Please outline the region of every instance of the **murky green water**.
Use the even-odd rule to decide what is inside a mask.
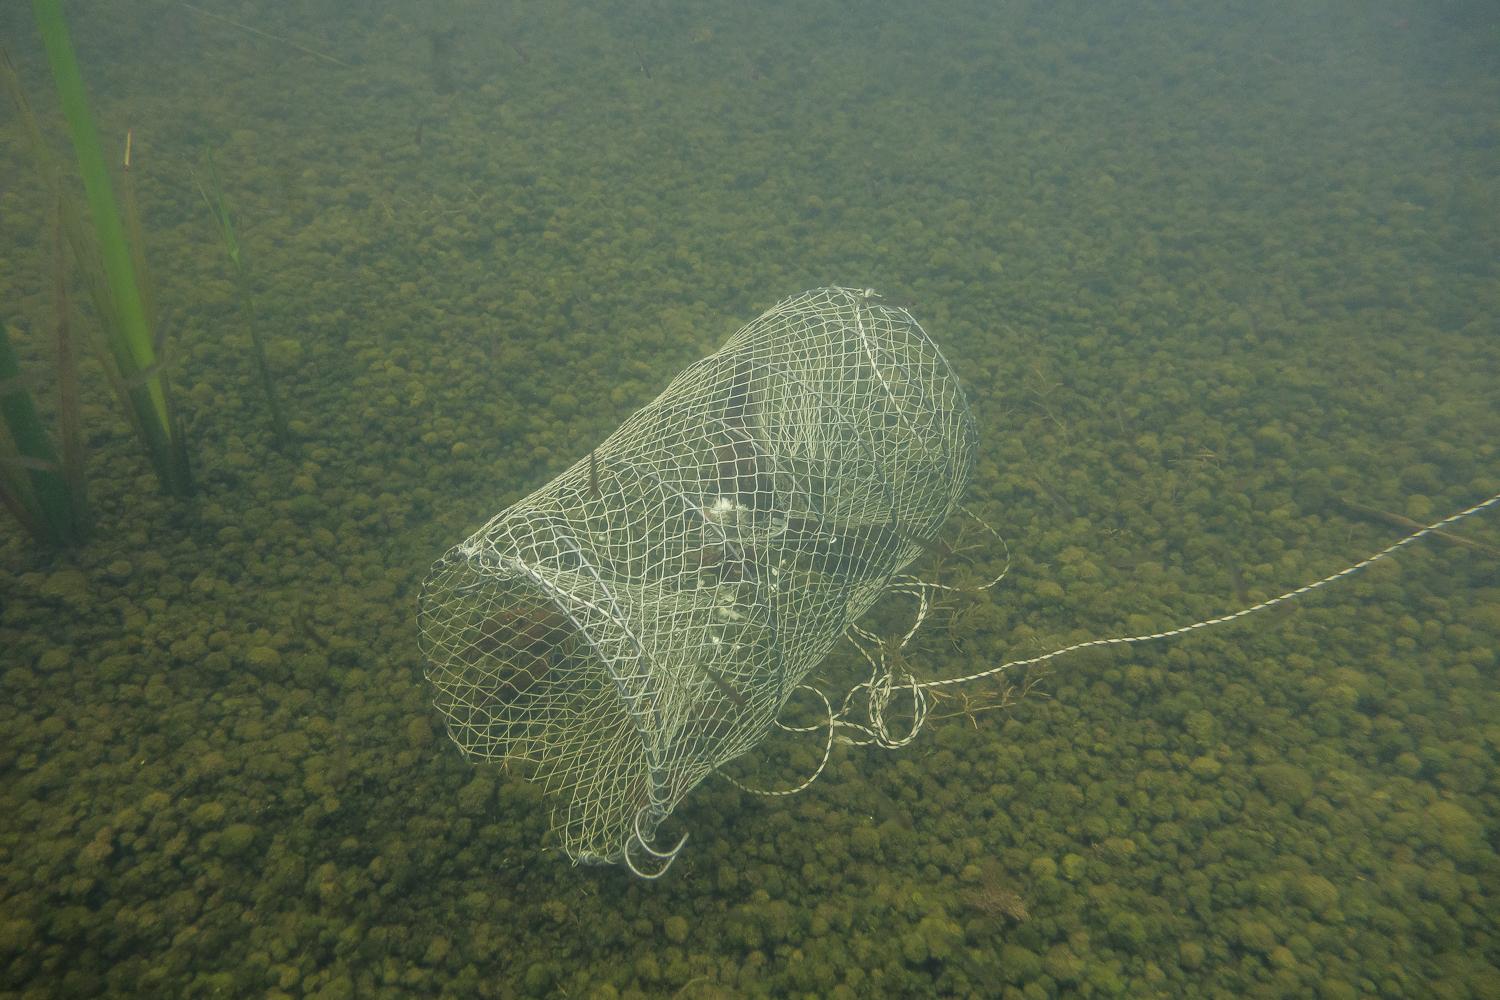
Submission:
[[[435,5],[162,1],[66,5],[106,147],[133,129],[136,180],[169,361],[202,489],[191,503],[165,500],[94,362],[84,368],[84,416],[94,540],[53,554],[0,527],[0,988],[6,996],[982,996],[1147,995],[1494,996],[1498,994],[1500,530],[1492,513],[1461,529],[1488,549],[1427,542],[1303,603],[1175,643],[1063,659],[1012,709],[974,714],[999,687],[941,704],[920,739],[901,752],[836,748],[826,775],[802,796],[766,802],[711,778],[668,823],[689,842],[666,879],[645,884],[614,868],[573,868],[547,841],[548,801],[514,773],[466,765],[441,731],[416,649],[415,588],[442,550],[578,458],[680,370],[779,298],[821,284],[873,286],[921,319],[970,389],[982,433],[972,504],[1009,541],[1015,568],[994,594],[925,634],[911,660],[926,676],[953,674],[1095,636],[1158,630],[1258,600],[1341,568],[1401,534],[1343,501],[1426,522],[1500,490],[1500,116],[1497,18],[1483,3],[1253,4],[1205,16],[1160,5]],[[51,400],[51,209],[7,106],[0,155],[0,306],[43,399]],[[275,452],[227,259],[190,172],[213,149],[297,445]],[[29,10],[0,11],[0,34],[58,151],[69,153]],[[733,772],[763,785],[795,783],[822,747],[781,737]],[[74,324],[93,322],[77,291]]]

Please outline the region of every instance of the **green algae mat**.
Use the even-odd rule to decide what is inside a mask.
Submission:
[[[1010,547],[1008,578],[924,631],[907,654],[922,677],[956,676],[1096,636],[1145,633],[1228,612],[1333,572],[1426,522],[1500,492],[1500,65],[1487,4],[1275,3],[1198,15],[1168,5],[767,6],[163,3],[68,3],[73,41],[106,154],[134,135],[133,183],[197,495],[167,498],[95,358],[82,359],[81,416],[93,534],[70,550],[39,548],[6,515],[0,533],[0,997],[810,996],[1492,996],[1500,991],[1500,560],[1500,526],[1488,512],[1300,602],[1168,645],[1088,652],[937,704],[918,740],[898,751],[836,746],[824,776],[800,796],[765,801],[711,776],[662,829],[692,839],[661,881],[570,863],[550,838],[549,803],[517,767],[466,765],[444,734],[416,649],[416,588],[444,548],[568,466],[760,308],[807,287],[870,286],[920,317],[968,390],[980,436],[970,504]],[[45,420],[53,420],[53,212],[8,107],[0,124],[0,317]],[[57,152],[68,142],[30,9],[0,9],[0,37]],[[794,785],[819,763],[821,737],[781,735],[725,770],[758,788]],[[211,153],[248,270],[235,273],[193,174]],[[240,300],[246,292],[286,416],[287,446],[278,449]],[[996,545],[967,557],[975,580],[1004,565]],[[861,669],[847,648],[820,669],[826,680]],[[74,326],[97,322],[74,288]]]

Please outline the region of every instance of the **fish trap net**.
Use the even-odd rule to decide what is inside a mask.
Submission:
[[[910,313],[878,303],[873,292],[823,287],[784,300],[737,331],[720,350],[685,369],[662,393],[556,479],[499,514],[437,561],[423,585],[419,609],[422,650],[450,736],[472,758],[526,762],[553,802],[553,831],[574,861],[623,862],[640,875],[660,874],[683,846],[657,847],[656,830],[688,792],[714,770],[760,743],[802,680],[938,534],[970,480],[977,440],[972,415],[952,369]]]

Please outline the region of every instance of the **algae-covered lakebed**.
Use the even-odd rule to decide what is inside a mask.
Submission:
[[[1006,539],[1013,568],[999,586],[923,632],[908,658],[923,677],[953,676],[1098,636],[1153,632],[1235,610],[1341,569],[1423,524],[1500,492],[1500,30],[1490,3],[1264,3],[1197,12],[1171,4],[577,4],[80,0],[64,4],[101,140],[112,158],[131,130],[134,186],[166,372],[191,456],[193,496],[166,497],[95,355],[84,350],[78,387],[91,535],[73,548],[45,548],[0,516],[0,997],[1214,996],[1500,996],[1500,525],[1493,510],[1454,526],[1469,544],[1430,538],[1305,599],[1167,643],[1088,651],[1052,662],[1016,704],[990,712],[999,683],[939,703],[918,739],[899,751],[836,746],[824,775],[801,795],[763,800],[711,776],[678,807],[663,832],[690,839],[663,879],[568,863],[549,836],[548,800],[514,768],[469,765],[444,734],[417,646],[416,593],[436,556],[574,462],[684,369],[778,299],[821,284],[872,287],[919,318],[963,380],[979,423],[978,468],[966,502]],[[44,422],[55,427],[55,206],[9,101],[0,117],[0,313]],[[80,185],[30,5],[0,7],[0,37],[68,185]],[[761,788],[795,785],[819,763],[821,738],[778,735],[729,769]],[[279,447],[242,306],[247,290],[289,438]],[[97,317],[75,271],[67,295],[80,344]],[[217,208],[232,214],[244,277],[226,257]],[[998,544],[973,556],[976,579],[1004,563]],[[823,678],[858,668],[840,648]]]

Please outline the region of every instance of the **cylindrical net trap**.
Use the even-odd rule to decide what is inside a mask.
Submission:
[[[498,515],[435,563],[419,598],[422,647],[450,736],[469,756],[528,761],[554,802],[553,829],[574,861],[625,862],[639,873],[662,870],[678,850],[653,846],[658,826],[698,781],[761,741],[795,688],[937,534],[971,479],[976,437],[972,416],[956,377],[936,346],[908,312],[877,303],[873,292],[824,287],[784,300],[736,332],[719,351],[684,370],[662,393],[558,478]]]

